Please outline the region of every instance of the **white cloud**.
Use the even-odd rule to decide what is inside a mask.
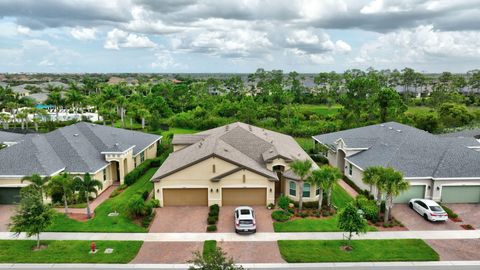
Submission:
[[[118,50],[121,48],[153,48],[157,46],[157,44],[150,40],[147,36],[134,34],[135,33],[128,33],[122,30],[118,29],[114,29],[107,33],[107,37],[104,44],[104,49],[113,49]]]
[[[432,25],[424,25],[411,29],[406,29],[382,35],[375,40],[368,42],[362,46],[359,53],[353,61],[357,63],[367,63],[370,65],[375,65],[375,63],[388,63],[393,64],[400,63],[404,64],[427,63],[450,61],[446,59],[458,60],[465,59],[475,59],[480,60],[480,32],[476,31],[436,31]]]
[[[177,66],[173,58],[169,53],[163,52],[157,52],[153,55],[155,55],[155,62],[152,62],[151,65],[152,68],[159,68],[163,70]]]
[[[19,25],[18,25],[16,29],[17,32],[22,35],[31,36],[32,34],[32,32],[30,28]]]
[[[71,35],[76,39],[84,41],[88,40],[92,40],[96,39],[96,34],[97,30],[94,28],[80,28],[79,27],[72,29],[70,32]]]
[[[54,64],[53,62],[47,59],[45,59],[38,63],[39,66],[53,66]]]
[[[351,51],[352,49],[350,45],[342,40],[337,40],[335,43],[335,48],[337,52],[342,53],[347,53]]]

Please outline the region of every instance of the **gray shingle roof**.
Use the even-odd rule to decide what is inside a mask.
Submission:
[[[22,134],[10,132],[0,131],[0,143],[9,142],[17,142],[21,140],[25,137],[25,134]]]
[[[293,160],[300,159],[311,159],[297,143],[292,137],[279,133],[253,126],[243,123],[238,122],[230,124],[198,133],[187,139],[194,138],[201,138],[190,145],[182,149],[172,153],[162,165],[153,177],[153,181],[157,181],[175,172],[213,156],[224,159],[241,167],[251,170],[267,177],[273,180],[278,180],[276,173],[267,169],[265,157],[271,157],[264,152],[274,151],[275,155],[280,154]],[[175,138],[179,135],[175,135],[172,141],[183,145],[187,140],[184,135],[180,135],[180,139]],[[316,168],[316,164],[312,162]]]
[[[478,167],[480,163],[480,153],[467,147],[471,143],[479,143],[471,140],[466,141],[461,139],[438,136],[412,127],[394,122],[387,123],[314,136],[315,140],[334,147],[336,140],[343,139],[347,148],[369,148],[346,158],[350,161],[364,169],[371,166],[377,166],[392,167],[403,172],[406,177],[423,177],[446,178],[471,177],[480,177]]]
[[[51,132],[44,134],[27,135],[15,145],[0,150],[0,175],[30,175],[33,173],[38,173],[44,175],[49,175],[63,168],[69,172],[96,172],[107,164],[102,152],[121,152],[132,147],[134,156],[144,149],[161,138],[160,136],[134,131],[127,130],[83,122],[61,128]],[[19,162],[19,160],[25,160],[25,162]]]

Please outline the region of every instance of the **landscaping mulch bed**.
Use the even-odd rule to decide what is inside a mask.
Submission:
[[[86,221],[88,220],[87,215],[88,214],[74,213],[69,213],[68,216],[69,218],[79,221]],[[92,212],[92,217],[93,219],[94,215]]]
[[[468,224],[462,224],[460,225],[463,229],[468,230],[475,230],[475,229],[472,225]]]

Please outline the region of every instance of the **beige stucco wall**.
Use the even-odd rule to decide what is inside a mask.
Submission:
[[[284,166],[284,171],[286,171],[290,169],[289,163],[285,161],[286,160],[279,158],[277,158],[266,164],[267,169],[269,170],[273,170],[273,167],[276,166]]]
[[[163,207],[163,188],[208,188],[208,205],[217,204],[221,206],[222,198],[222,188],[245,187],[263,187],[267,189],[267,198],[266,205],[270,203],[274,203],[275,186],[275,182],[269,180],[265,177],[248,170],[241,170],[225,177],[216,183],[209,180],[214,177],[237,168],[238,166],[218,158],[212,157],[207,159],[182,170],[168,176],[162,179],[154,184],[155,190],[155,198],[159,200]],[[215,165],[215,174],[213,171],[213,165]],[[245,182],[242,180],[245,174]]]
[[[0,178],[0,188],[3,187],[22,187],[28,185],[28,182],[24,182],[22,183],[21,181],[23,177],[10,177],[8,178]]]
[[[299,201],[300,199],[300,186],[298,182],[298,181],[291,180],[289,179],[285,179],[284,186],[284,190],[283,192],[286,196],[295,201]],[[310,189],[310,197],[303,197],[303,201],[306,202],[314,201],[318,201],[318,197],[316,194],[316,185],[311,184]],[[296,196],[294,196],[290,195],[289,191],[290,187],[290,182],[291,182],[295,183],[296,187]]]

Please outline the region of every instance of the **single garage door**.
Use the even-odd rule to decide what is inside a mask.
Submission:
[[[266,205],[266,188],[222,188],[222,206],[239,206]]]
[[[20,200],[20,188],[12,187],[2,187],[4,188],[0,188],[0,204],[14,204],[19,202]]]
[[[410,199],[415,198],[424,198],[425,194],[425,185],[413,185],[406,191],[402,193],[394,199],[394,203],[408,203]]]
[[[208,188],[180,188],[178,189],[163,189],[163,202],[164,206],[208,206]]]
[[[441,201],[447,203],[480,203],[480,186],[442,186]]]

